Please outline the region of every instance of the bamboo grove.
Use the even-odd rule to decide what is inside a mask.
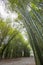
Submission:
[[[36,63],[36,65],[43,65],[43,0],[8,0],[10,4],[10,6],[12,9],[12,11],[15,11],[21,14],[20,15],[18,18],[21,16],[22,21],[24,24],[27,30],[27,32],[29,36],[30,40],[30,44],[31,44],[33,50]],[[30,11],[29,9],[30,7]],[[18,15],[19,15],[19,14],[18,13]]]
[[[18,19],[16,20],[20,21],[18,20],[22,21],[22,22],[26,28],[30,42],[30,44],[33,50],[35,60],[36,64],[37,65],[43,65],[43,0],[8,0],[8,3],[6,3],[6,7],[8,7],[13,13],[14,10],[17,14],[18,12]],[[7,5],[8,5],[9,6],[7,6]],[[13,34],[13,36],[14,36],[14,35]],[[5,48],[5,47],[4,46],[4,48]]]

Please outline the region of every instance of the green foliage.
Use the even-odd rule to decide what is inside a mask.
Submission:
[[[27,55],[27,52],[26,51],[28,51],[28,55],[27,56],[30,56],[30,48],[29,47],[27,47],[29,44],[28,44],[28,41],[25,41],[25,39],[23,38],[23,35],[16,29],[15,28],[14,29],[12,28],[5,22],[3,20],[0,20],[0,35],[2,35],[2,36],[0,36],[0,43],[2,44],[0,45],[0,58],[17,58],[17,57],[22,57],[22,50],[24,53],[25,54],[25,51]],[[7,37],[8,37],[8,40]],[[24,49],[26,49],[24,50]],[[25,55],[24,55],[25,56]]]
[[[19,11],[20,14],[22,15],[20,17],[22,16],[23,17],[23,21],[22,21],[26,27],[30,39],[30,44],[31,44],[32,48],[33,49],[34,55],[35,56],[36,65],[43,65],[43,0],[16,0],[16,3],[15,0],[8,0],[10,3],[14,11],[16,9],[17,11]],[[27,9],[27,6],[31,8],[31,10],[30,11]],[[15,5],[13,6],[13,5]],[[15,6],[15,8],[14,7]],[[12,4],[13,4],[13,5]],[[19,14],[18,14],[19,15]],[[40,52],[40,53],[39,53]]]

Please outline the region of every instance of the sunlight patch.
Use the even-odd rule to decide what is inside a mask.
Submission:
[[[11,13],[13,12],[7,10],[5,7],[5,3],[1,0],[0,3],[0,17],[4,18],[2,19],[11,18],[12,20],[17,18],[18,16],[19,15],[15,12]]]

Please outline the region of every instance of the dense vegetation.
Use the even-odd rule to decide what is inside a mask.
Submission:
[[[12,27],[7,24],[7,23],[0,19],[0,58],[15,58],[24,56],[25,57],[29,57],[30,55],[30,50],[28,41],[24,41],[26,40],[24,39],[22,34],[16,29],[14,28],[10,28]]]
[[[13,12],[15,11],[18,14],[18,18],[15,21],[19,21],[20,20],[21,22],[23,22],[24,26],[25,26],[30,40],[30,43],[33,50],[34,56],[35,58],[36,65],[43,65],[43,0],[8,0],[8,2],[6,3],[6,7],[9,8]],[[12,40],[12,38],[14,39],[13,36],[15,37],[16,33],[19,31],[16,31],[15,36],[13,32],[13,36],[11,37],[10,40],[8,41],[8,43],[10,42],[10,44],[12,44],[12,41],[11,40]],[[1,52],[1,56],[4,53],[2,52],[3,50]],[[22,38],[20,34],[20,38],[19,38],[17,40],[21,38]],[[5,45],[4,50],[6,48],[6,45]],[[23,42],[22,42],[22,45],[23,45]],[[10,50],[10,47],[9,47],[9,50]],[[22,41],[20,40],[19,42]],[[9,46],[9,44],[7,44]],[[10,34],[11,35],[12,33]],[[9,53],[8,56],[9,56]],[[21,56],[21,53],[20,56]],[[7,36],[5,35],[5,36]],[[14,42],[14,40],[13,41]],[[25,49],[26,50],[26,48]],[[17,51],[18,52],[18,50]],[[7,56],[7,55],[5,54]],[[7,33],[6,33],[7,34]],[[11,41],[11,42],[10,42]],[[17,42],[18,43],[18,42]],[[1,44],[0,44],[1,45]],[[15,48],[15,47],[14,47]],[[7,48],[8,49],[8,48]],[[8,52],[7,53],[8,53]],[[10,52],[11,53],[11,52]]]
[[[30,38],[30,43],[32,47],[33,50],[36,63],[36,65],[43,65],[43,0],[8,0],[10,4],[10,6],[12,9],[12,11],[16,11],[21,19],[22,19],[22,21],[26,27],[28,34]],[[20,16],[19,14],[20,12]],[[29,8],[30,8],[30,9],[29,10]]]

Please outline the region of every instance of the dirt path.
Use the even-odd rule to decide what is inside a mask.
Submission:
[[[35,62],[33,57],[29,57],[31,58],[25,58],[13,59],[2,60],[0,61],[0,65],[35,65]]]

